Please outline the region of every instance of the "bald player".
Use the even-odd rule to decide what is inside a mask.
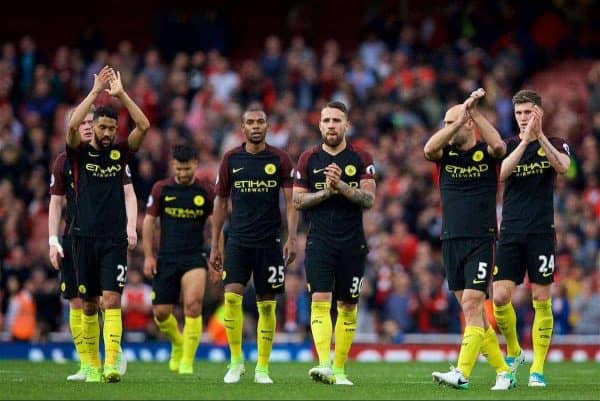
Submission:
[[[508,390],[516,385],[515,379],[501,352],[496,334],[485,318],[484,306],[494,261],[494,250],[497,231],[496,198],[499,163],[506,153],[506,146],[497,131],[478,110],[477,103],[486,93],[480,88],[472,93],[464,103],[451,107],[445,115],[443,128],[433,134],[424,147],[425,157],[437,164],[439,171],[439,181],[442,204],[442,243],[443,261],[450,290],[454,292],[461,306],[465,320],[465,327],[457,365],[448,372],[433,372],[432,376],[436,382],[460,389],[469,389],[469,378],[480,351],[497,372],[496,383],[491,390]],[[476,127],[484,141],[478,140],[475,131]]]

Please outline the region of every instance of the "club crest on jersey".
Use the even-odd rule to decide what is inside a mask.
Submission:
[[[275,165],[271,163],[270,163],[266,165],[265,166],[264,170],[266,174],[273,175],[276,171],[277,169]]]
[[[156,294],[155,291],[151,291],[151,299],[153,302],[156,298]]]
[[[80,294],[85,294],[87,291],[87,289],[85,285],[79,285],[78,290]]]
[[[119,160],[121,155],[119,151],[117,150],[111,150],[109,157],[113,160]]]
[[[197,195],[193,198],[193,202],[195,205],[200,207],[200,206],[204,205],[205,201],[204,197],[201,195]]]
[[[351,176],[350,177],[355,175],[357,171],[356,167],[353,165],[347,165],[346,167],[345,165],[344,171],[347,176]]]
[[[477,150],[473,155],[472,159],[477,162],[481,161],[484,157],[484,155],[483,151],[479,150]]]
[[[64,293],[66,289],[66,283],[64,282],[62,282],[60,288],[61,292],[63,292]]]
[[[546,154],[543,148],[541,147],[540,147],[537,152],[538,155],[545,158]]]

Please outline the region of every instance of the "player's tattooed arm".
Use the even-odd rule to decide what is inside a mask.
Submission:
[[[568,170],[570,165],[571,160],[569,155],[563,153],[558,151],[546,136],[543,133],[538,136],[538,140],[545,153],[548,160],[557,173],[561,174],[565,174]]]
[[[329,198],[333,195],[334,191],[328,188],[315,192],[309,192],[304,188],[299,187],[295,186],[293,190],[293,204],[296,210],[302,210],[310,208],[320,203]]]
[[[361,180],[360,188],[354,188],[349,185],[341,180],[337,182],[336,187],[338,191],[348,199],[354,203],[358,204],[363,208],[368,209],[372,207],[374,202],[375,196],[375,181],[372,179],[368,179],[366,180]]]

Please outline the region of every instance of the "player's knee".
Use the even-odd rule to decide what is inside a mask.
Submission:
[[[510,289],[505,286],[499,285],[494,285],[493,290],[493,303],[497,306],[502,306],[507,304],[511,302],[511,293]]]
[[[82,309],[84,314],[90,316],[91,316],[98,313],[99,308],[98,303],[91,301],[83,301],[82,304]]]
[[[482,315],[483,305],[483,300],[477,297],[465,297],[463,294],[462,304],[461,306],[467,323],[471,322],[475,320],[480,320]]]
[[[69,305],[71,309],[82,309],[83,303],[81,299],[82,298],[76,297],[69,300]]]
[[[158,307],[154,306],[156,307],[153,307],[153,314],[156,320],[160,322],[167,320],[171,313],[171,308]]]
[[[198,301],[188,301],[190,302],[185,302],[183,306],[184,311],[184,315],[190,317],[197,317],[201,314],[202,308],[202,303]]]

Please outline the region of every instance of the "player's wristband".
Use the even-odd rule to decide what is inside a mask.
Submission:
[[[54,246],[62,250],[62,247],[56,235],[52,235],[54,236],[50,236],[48,242],[49,246]]]

